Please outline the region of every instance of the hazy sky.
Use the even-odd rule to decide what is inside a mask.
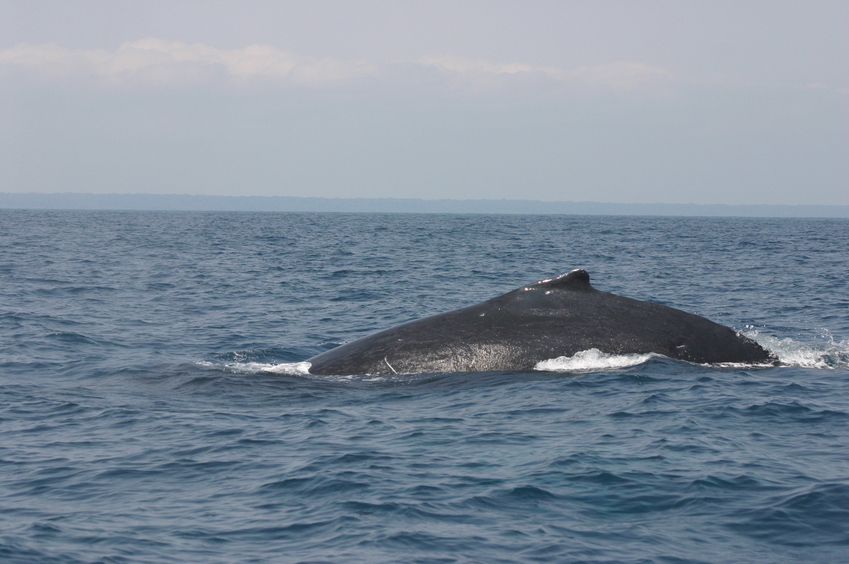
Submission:
[[[0,192],[68,192],[357,197],[494,198],[651,203],[804,204],[849,204],[849,1],[716,1],[319,1],[80,1],[0,0]]]

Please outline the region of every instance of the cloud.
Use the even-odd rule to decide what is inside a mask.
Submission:
[[[808,83],[801,87],[803,90],[816,91],[835,93],[845,95],[849,94],[849,88],[834,88],[823,82],[814,82],[812,83]]]
[[[498,62],[450,55],[422,57],[413,64],[384,67],[365,61],[310,57],[268,45],[254,45],[233,49],[222,49],[199,43],[192,44],[153,38],[122,43],[116,50],[94,49],[68,49],[55,44],[20,44],[0,51],[0,76],[23,77],[50,82],[63,81],[87,84],[97,87],[138,88],[177,88],[200,85],[292,84],[310,87],[334,86],[368,78],[375,79],[378,87],[404,90],[414,87],[426,76],[436,88],[479,95],[520,93],[583,94],[642,91],[664,92],[675,78],[669,70],[636,61],[619,61],[606,64],[568,69],[552,66],[536,66],[521,62]]]
[[[617,61],[612,63],[593,66],[584,66],[578,67],[566,73],[566,77],[587,87],[599,89],[605,89],[622,92],[665,85],[674,78],[673,73],[663,68],[636,61]]]
[[[252,45],[238,49],[220,49],[204,44],[189,44],[152,38],[123,43],[116,51],[69,49],[53,44],[22,44],[0,51],[0,71],[16,71],[47,80],[64,79],[80,79],[102,85],[180,86],[208,82],[222,77],[237,82],[257,80],[272,81],[276,80],[306,85],[320,85],[335,84],[378,74],[377,66],[361,61],[308,57],[267,45]]]
[[[419,64],[445,72],[463,75],[517,75],[521,73],[528,74],[539,74],[553,76],[561,72],[556,67],[536,67],[522,63],[493,63],[485,60],[451,56],[443,56],[441,57],[423,57],[419,59]]]
[[[660,89],[665,90],[670,81],[675,78],[672,72],[663,68],[636,61],[619,61],[593,66],[581,66],[571,69],[566,69],[550,66],[535,66],[523,63],[496,63],[484,60],[450,56],[441,57],[424,57],[419,60],[420,65],[434,69],[451,76],[457,81],[478,87],[498,83],[505,84],[519,79],[528,80],[543,80],[569,91],[595,92],[602,91],[628,92],[637,90]]]

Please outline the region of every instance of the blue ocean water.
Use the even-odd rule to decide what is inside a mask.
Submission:
[[[849,560],[849,224],[847,220],[458,215],[112,212],[0,210],[0,561],[9,563],[328,562],[843,562]],[[586,268],[596,288],[688,310],[747,333],[780,356],[782,367],[700,366],[658,357],[586,356],[529,373],[319,377],[304,373],[300,360],[393,324],[478,302],[574,268]]]

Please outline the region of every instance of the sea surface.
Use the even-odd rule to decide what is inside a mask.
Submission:
[[[849,220],[569,216],[51,211],[0,210],[0,563],[498,562],[737,563],[849,562]],[[471,373],[341,377],[311,376],[302,361],[322,351],[401,322],[475,303],[575,268],[586,268],[596,288],[700,314],[751,336],[779,356],[782,366],[704,366],[653,355],[611,356],[589,352],[528,372]]]

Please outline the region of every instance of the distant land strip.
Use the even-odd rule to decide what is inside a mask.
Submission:
[[[216,196],[165,194],[19,193],[0,193],[0,209],[77,210],[178,211],[259,211],[284,212],[410,213],[501,214],[626,215],[733,217],[804,217],[849,218],[849,205],[734,205],[714,204],[616,203],[496,199],[458,200],[445,199],[437,200],[398,198],[331,198],[275,196]]]

